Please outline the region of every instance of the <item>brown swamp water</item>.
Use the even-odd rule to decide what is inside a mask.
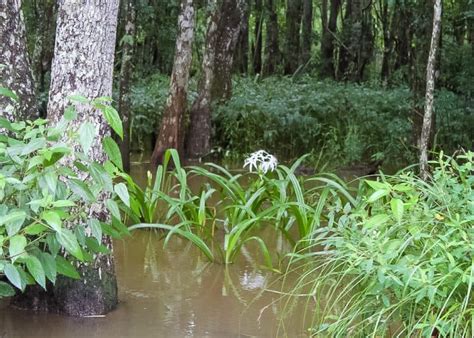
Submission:
[[[276,291],[281,287],[276,280],[278,276],[259,267],[259,263],[263,261],[256,246],[246,246],[234,264],[227,266],[210,263],[189,243],[176,237],[163,249],[162,235],[154,231],[136,231],[132,237],[117,241],[114,244],[120,303],[116,310],[101,318],[76,318],[17,310],[7,307],[6,303],[0,303],[0,338],[13,337],[207,337],[306,337],[304,318],[307,304],[303,302],[289,308]],[[283,244],[282,239],[270,234],[265,234],[272,251],[279,251]],[[132,174],[139,180],[146,180],[146,165],[134,166]],[[286,282],[291,283],[297,276],[288,275]]]

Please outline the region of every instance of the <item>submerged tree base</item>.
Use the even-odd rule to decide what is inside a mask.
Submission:
[[[90,267],[83,267],[79,269],[82,279],[76,280],[67,277],[59,276],[54,287],[52,284],[48,285],[48,292],[37,285],[27,287],[25,292],[14,297],[10,305],[17,308],[41,312],[45,312],[65,314],[71,316],[81,317],[95,315],[102,315],[111,311],[116,307],[118,302],[116,277],[113,274]]]

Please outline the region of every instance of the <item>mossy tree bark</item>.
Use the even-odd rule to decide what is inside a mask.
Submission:
[[[178,18],[178,37],[176,42],[175,57],[172,75],[171,74],[170,90],[163,116],[158,136],[152,156],[151,161],[154,166],[158,165],[162,160],[163,156],[167,149],[174,148],[181,153],[184,147],[184,131],[183,118],[187,108],[187,97],[189,76],[192,60],[192,48],[194,36],[195,14],[194,4],[192,0],[181,0],[181,12]]]
[[[118,0],[84,0],[79,2],[74,0],[59,0],[57,28],[48,107],[48,115],[53,123],[59,123],[68,104],[68,95],[79,94],[92,99],[105,96],[111,97],[118,7]],[[117,305],[117,287],[113,256],[100,254],[96,256],[92,263],[80,265],[79,269],[82,279],[77,281],[66,278],[59,278],[53,290],[56,310],[74,316],[105,314]],[[110,130],[101,112],[88,105],[76,105],[78,116],[74,123],[78,125],[87,120],[96,126],[98,137],[95,138],[88,155],[92,160],[102,163],[106,160],[101,141],[110,134]],[[108,221],[110,217],[104,202],[108,196],[101,196],[89,211],[89,215],[103,221]],[[104,235],[103,244],[112,249],[112,240]],[[72,168],[74,159],[69,157],[64,163]]]
[[[420,140],[420,172],[422,179],[426,180],[429,174],[428,167],[428,146],[430,142],[431,129],[433,121],[434,102],[435,77],[437,54],[440,41],[442,6],[442,0],[435,0],[434,7],[433,24],[431,42],[427,65],[426,72],[426,85],[425,108],[422,129]]]
[[[19,120],[34,119],[39,116],[36,104],[35,90],[27,48],[25,26],[21,10],[22,0],[0,0],[0,86],[5,87],[15,92],[18,97],[18,103],[5,96],[0,96],[0,116],[4,117],[12,121]]]

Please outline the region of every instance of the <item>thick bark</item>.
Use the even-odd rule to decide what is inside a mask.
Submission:
[[[246,5],[245,6],[238,42],[237,44],[235,66],[236,70],[243,74],[247,74],[249,66],[249,25],[250,7],[248,4],[249,0],[244,0]]]
[[[425,108],[421,135],[419,145],[420,143],[420,172],[422,179],[426,180],[429,174],[428,169],[428,145],[430,140],[432,121],[433,121],[434,101],[435,77],[437,54],[440,41],[442,6],[442,0],[435,0],[434,8],[433,23],[431,42],[426,72],[426,85]]]
[[[254,74],[260,74],[262,70],[262,66],[263,36],[263,7],[262,0],[255,0],[255,21],[254,34],[253,57],[253,70]]]
[[[210,151],[211,121],[211,92],[214,76],[216,48],[216,44],[219,32],[218,29],[219,19],[221,15],[222,8],[217,5],[217,0],[209,0],[209,6],[214,7],[214,11],[210,14],[206,37],[206,41],[202,67],[202,74],[198,86],[198,96],[192,106],[190,113],[190,124],[188,133],[186,136],[186,152],[188,158],[199,158],[206,154]]]
[[[267,76],[275,73],[281,58],[280,56],[279,39],[279,31],[278,16],[276,10],[276,0],[267,0],[265,4],[266,6],[266,34],[265,60],[264,65],[263,74]]]
[[[125,171],[129,172],[130,168],[130,133],[131,105],[130,99],[131,81],[133,67],[132,64],[132,59],[134,54],[135,28],[135,19],[136,17],[134,1],[132,0],[128,0],[124,10],[126,11],[126,23],[124,29],[124,35],[122,49],[122,55],[120,75],[119,102],[119,111],[123,124],[123,139],[119,143],[122,156],[123,165]]]
[[[329,20],[327,20],[327,10],[328,12],[327,3],[328,0],[322,0],[322,26],[323,28],[321,46],[321,62],[322,62],[320,74],[324,77],[330,77],[335,78],[334,51],[334,42],[336,34],[338,16],[341,5],[341,0],[334,0],[330,1],[330,7]]]
[[[59,123],[68,104],[68,96],[76,93],[90,98],[94,98],[112,95],[112,85],[118,4],[118,0],[89,0],[78,2],[74,0],[59,0],[59,6],[54,57],[52,66],[48,108],[48,115],[52,123]],[[97,255],[92,263],[79,267],[82,279],[78,281],[62,278],[58,280],[54,290],[54,295],[59,311],[76,316],[103,314],[113,309],[117,303],[117,288],[113,257],[109,255]],[[104,137],[110,135],[110,130],[101,112],[88,105],[76,105],[78,117],[70,128],[77,128],[86,120],[96,126],[98,135],[94,140],[88,155],[92,160],[102,163],[107,159],[100,143]],[[104,202],[107,196],[101,196],[89,211],[89,216],[105,221],[109,221],[109,215]],[[103,244],[112,249],[112,240],[104,236]],[[67,158],[65,164],[73,168],[73,158]]]
[[[181,0],[181,12],[178,18],[178,37],[176,42],[175,57],[170,86],[170,90],[163,116],[158,136],[152,156],[151,161],[155,166],[161,163],[163,156],[167,149],[174,148],[179,151],[183,150],[184,135],[183,131],[183,119],[187,106],[187,96],[189,76],[192,60],[192,47],[194,35],[195,15],[194,5],[192,0]]]
[[[224,101],[229,99],[232,95],[232,74],[233,58],[241,27],[242,21],[247,5],[245,0],[223,0],[223,8],[218,27],[219,35],[216,42],[216,51],[215,60],[214,79],[211,91],[211,96],[213,101]]]
[[[298,68],[299,64],[300,48],[300,31],[302,11],[302,0],[287,0],[286,25],[285,57],[285,65],[284,70],[285,74],[294,74]]]
[[[301,60],[303,65],[309,62],[311,57],[311,53],[313,29],[313,0],[303,0],[303,8],[302,31],[302,43]]]
[[[0,86],[5,87],[15,92],[19,98],[18,103],[5,96],[0,96],[0,116],[4,117],[12,121],[18,120],[33,119],[38,117],[38,111],[36,106],[35,91],[33,79],[27,50],[25,25],[21,11],[21,0],[0,0]]]

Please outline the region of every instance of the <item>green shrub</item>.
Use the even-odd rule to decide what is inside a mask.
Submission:
[[[473,251],[474,247],[474,153],[469,152],[452,158],[441,155],[430,181],[424,182],[407,170],[392,177],[381,176],[378,181],[362,181],[355,207],[348,206],[338,212],[334,220],[318,231],[318,235],[305,243],[315,246],[312,252],[293,255],[290,269],[305,261],[304,273],[291,293],[300,295],[305,293],[318,301],[314,305],[314,320],[312,333],[317,336],[347,336],[358,337],[396,335],[411,337],[416,336],[430,337],[435,335],[454,337],[473,336],[474,304],[472,294],[474,275]]]
[[[123,196],[120,183],[114,185],[113,180],[119,170],[110,161],[103,165],[89,159],[85,151],[96,137],[90,124],[84,123],[78,131],[70,127],[70,121],[75,119],[74,109],[68,109],[63,119],[55,126],[49,126],[46,120],[11,123],[4,118],[0,118],[0,127],[3,131],[0,137],[0,275],[5,282],[0,281],[0,297],[11,296],[16,292],[12,286],[24,291],[26,285],[36,283],[46,288],[47,279],[54,284],[58,273],[73,278],[80,278],[74,267],[76,261],[88,262],[93,260],[93,255],[97,253],[108,253],[108,249],[101,244],[103,233],[118,235],[127,232],[115,207],[116,203],[113,199],[118,195]],[[103,222],[88,212],[100,196],[108,196],[106,203],[113,216],[110,224]],[[98,101],[91,103],[108,111],[105,116],[117,130],[117,121],[109,118],[118,114],[111,113],[111,108]],[[104,140],[113,158],[117,159],[118,148],[110,137]],[[74,170],[64,164],[64,158],[75,158]]]

